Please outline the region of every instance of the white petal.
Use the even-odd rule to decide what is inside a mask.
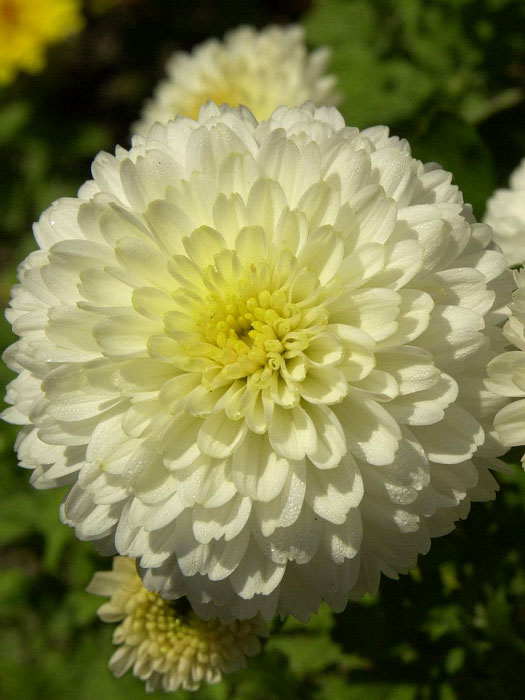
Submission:
[[[309,453],[309,458],[319,469],[330,469],[338,465],[341,459],[346,453],[346,443],[344,431],[337,417],[329,408],[322,405],[317,406],[313,405],[308,408],[308,414],[312,421],[316,431],[317,437],[317,451]]]
[[[159,252],[154,246],[141,241],[137,238],[123,237],[115,248],[116,255],[124,269],[135,282],[137,286],[153,285],[162,289],[169,293],[173,288],[173,280],[168,270],[166,257]]]
[[[338,417],[344,429],[348,447],[354,455],[373,464],[381,465],[390,463],[394,460],[401,434],[399,427],[395,421],[387,411],[376,402],[368,399],[359,400],[355,395],[347,397],[342,403],[334,407],[334,411]]]
[[[340,565],[344,564],[346,559],[351,559],[357,556],[361,544],[363,527],[360,513],[358,508],[353,508],[348,513],[344,522],[340,525],[333,526],[329,528],[325,528],[325,534],[324,536],[327,541],[328,549],[331,557],[336,564]]]
[[[456,404],[452,404],[445,413],[445,417],[440,422],[426,426],[414,426],[412,430],[421,443],[430,459],[441,464],[455,464],[469,459],[484,442],[484,432],[480,424],[466,411]]]
[[[305,380],[299,385],[299,391],[303,399],[314,404],[325,404],[327,405],[339,402],[343,399],[348,390],[348,385],[343,373],[336,368],[332,367],[321,367],[323,368],[309,367]]]
[[[290,465],[285,484],[279,495],[269,502],[258,502],[254,504],[255,513],[259,520],[261,532],[265,536],[271,535],[277,527],[287,527],[294,523],[299,516],[303,505],[306,483],[306,466],[304,462],[296,462]]]
[[[263,553],[274,562],[280,564],[285,564],[289,561],[295,561],[299,564],[306,564],[311,560],[317,551],[322,531],[322,525],[315,517],[310,508],[305,507],[293,525],[275,530],[271,536],[264,538],[255,533],[255,538]]]
[[[211,227],[205,226],[201,226],[193,231],[191,235],[183,239],[184,248],[192,262],[200,268],[204,268],[208,265],[213,264],[214,256],[226,247],[226,242],[220,233]]]
[[[330,320],[332,322],[354,326],[364,331],[377,342],[389,337],[396,331],[398,326],[397,321],[401,300],[398,293],[387,289],[365,289],[346,293],[340,296],[331,308]]]
[[[316,451],[317,445],[316,431],[308,414],[300,405],[288,410],[275,405],[272,421],[268,430],[270,442],[277,454],[294,461],[303,459],[305,455]]]
[[[278,585],[281,580],[285,570],[286,566],[276,564],[262,554],[256,543],[249,543],[245,556],[231,577],[231,583],[234,590],[242,599],[249,599],[258,594],[269,595]]]
[[[248,528],[244,528],[238,536],[228,541],[213,542],[207,574],[211,581],[217,581],[222,580],[231,575],[242,561],[250,539],[250,533]]]
[[[303,195],[298,203],[297,208],[306,214],[309,223],[310,229],[313,232],[321,226],[334,223],[337,215],[340,204],[340,193],[326,182],[320,181],[313,184]]]
[[[378,368],[392,375],[396,381],[401,395],[410,394],[431,387],[438,379],[440,374],[438,369],[434,365],[432,353],[417,347],[407,345],[379,352],[376,356]]]
[[[499,411],[495,418],[494,424],[498,433],[505,445],[521,445],[525,444],[525,400],[521,399],[506,406]]]
[[[206,544],[212,540],[217,540],[224,537],[226,541],[230,541],[240,533],[246,524],[251,512],[251,502],[249,498],[237,495],[227,503],[217,508],[197,506],[193,508],[193,533],[198,541]]]
[[[220,459],[231,455],[243,439],[246,434],[248,428],[244,420],[230,420],[223,411],[212,414],[205,419],[200,428],[197,438],[197,442],[200,450],[209,455]]]
[[[162,324],[155,320],[147,319],[131,310],[128,313],[108,318],[96,324],[93,329],[93,335],[106,356],[129,357],[146,354],[148,341],[151,336],[162,331]]]
[[[456,400],[458,393],[457,383],[448,375],[442,374],[439,381],[427,389],[397,398],[389,407],[392,415],[401,423],[414,426],[419,425],[431,425],[443,419],[445,410],[449,406]]]
[[[240,494],[259,501],[270,501],[280,493],[285,483],[289,468],[287,460],[281,458],[272,450],[267,437],[249,432],[243,442],[233,455],[233,469],[232,474],[235,486]]]
[[[278,182],[265,179],[259,179],[252,187],[249,194],[247,204],[247,218],[250,225],[260,227],[268,233],[272,232],[275,228],[282,211],[287,204],[285,195],[281,186]]]
[[[308,485],[305,500],[318,516],[334,524],[344,524],[349,509],[358,507],[363,495],[363,483],[355,461],[350,455],[345,455],[335,469],[325,470],[310,469],[308,473]]]
[[[308,239],[306,244],[297,260],[300,267],[306,267],[317,276],[321,285],[325,285],[337,275],[340,267],[343,256],[343,243],[341,238],[331,226],[320,226]],[[323,255],[319,255],[320,250],[324,251]]]

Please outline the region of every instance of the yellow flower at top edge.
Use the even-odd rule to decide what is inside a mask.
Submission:
[[[0,85],[11,83],[17,72],[21,70],[33,73],[39,72],[44,67],[44,52],[47,45],[59,41],[80,30],[83,25],[80,0],[0,0]]]

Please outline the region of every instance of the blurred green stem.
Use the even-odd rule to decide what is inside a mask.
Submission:
[[[471,124],[479,124],[497,113],[515,106],[522,102],[525,96],[523,90],[519,88],[509,88],[502,91],[483,103],[464,107],[462,111],[462,115],[465,121]]]

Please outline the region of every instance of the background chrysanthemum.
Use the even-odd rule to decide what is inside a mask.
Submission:
[[[109,661],[110,668],[118,678],[131,669],[136,676],[145,681],[147,692],[159,690],[174,691],[179,689],[196,690],[204,683],[211,684],[219,682],[223,674],[233,672],[246,665],[246,658],[256,655],[261,649],[260,638],[268,636],[267,626],[260,617],[223,625],[217,620],[201,621],[185,604],[184,600],[173,602],[163,600],[158,594],[147,591],[143,586],[133,560],[122,557],[114,557],[112,571],[96,573],[88,587],[90,593],[103,596],[110,596],[110,600],[99,608],[98,615],[105,622],[120,622],[113,636],[113,643],[120,645]]]
[[[407,571],[430,546],[430,537],[448,532],[468,511],[470,501],[491,499],[497,486],[490,473],[502,448],[493,435],[493,415],[506,401],[483,387],[486,365],[504,346],[501,331],[511,280],[501,253],[487,249],[491,229],[475,222],[448,172],[412,159],[408,144],[379,126],[362,132],[346,126],[336,108],[278,108],[269,121],[258,123],[248,110],[209,105],[201,110],[199,122],[182,117],[135,140],[131,150],[99,155],[93,166],[94,180],[82,186],[78,198],[60,200],[42,215],[34,233],[41,248],[23,263],[8,316],[21,339],[6,352],[7,363],[21,375],[9,386],[7,420],[24,424],[17,443],[21,465],[34,469],[31,483],[40,488],[73,484],[61,514],[82,539],[98,541],[103,550],[139,557],[145,587],[172,598],[186,595],[199,616],[226,619],[289,613],[306,620],[324,599],[338,611],[353,597],[377,590],[381,572],[391,576]]]
[[[46,48],[50,44],[63,39],[81,29],[83,22],[81,11],[81,4],[79,0],[0,0],[0,85],[11,82],[18,71],[23,70],[34,74],[43,69]]]
[[[525,157],[511,175],[509,189],[497,189],[487,203],[487,210],[485,216],[485,220],[494,230],[493,238],[502,251],[509,265],[521,265],[525,260]]]
[[[153,99],[147,101],[143,110],[141,120],[134,125],[135,132],[145,134],[155,121],[165,123],[179,114],[197,119],[200,106],[208,100],[233,106],[245,105],[260,120],[268,118],[275,108],[281,105],[296,106],[309,99],[319,105],[336,105],[339,100],[334,76],[325,74],[330,55],[328,48],[319,48],[309,54],[305,43],[303,28],[298,25],[285,26],[270,26],[260,31],[252,27],[244,26],[226,33],[223,43],[213,38],[194,48],[192,53],[177,52],[169,60],[166,66],[168,77],[157,86]]]
[[[502,443],[508,446],[525,446],[525,440],[525,269],[514,272],[514,277],[517,287],[514,293],[511,308],[512,314],[504,328],[504,334],[511,345],[512,349],[499,355],[490,362],[488,369],[489,377],[486,381],[486,385],[491,391],[514,400],[502,408],[495,417],[495,426]],[[525,462],[525,456],[521,462]]]

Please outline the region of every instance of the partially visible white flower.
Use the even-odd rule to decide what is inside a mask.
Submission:
[[[513,274],[517,286],[511,306],[512,314],[504,328],[504,334],[508,340],[516,349],[498,355],[488,366],[489,379],[485,380],[486,385],[492,392],[515,400],[503,407],[496,415],[494,424],[501,441],[507,446],[525,446],[525,267]],[[521,460],[525,465],[525,453]]]
[[[71,484],[61,515],[82,539],[95,540],[108,552],[137,557],[145,586],[168,598],[187,596],[198,616],[227,620],[291,613],[304,621],[324,600],[340,611],[349,598],[377,590],[381,573],[394,577],[412,567],[433,536],[449,532],[458,518],[467,516],[470,501],[491,499],[498,485],[490,474],[503,448],[493,435],[493,417],[507,400],[484,388],[487,363],[505,348],[502,332],[513,278],[499,252],[486,249],[492,238],[489,226],[475,223],[449,173],[411,158],[409,146],[383,128],[349,129],[336,108],[278,108],[269,120],[258,123],[247,109],[206,105],[197,122],[184,117],[153,127],[146,138],[136,136],[131,150],[99,155],[93,166],[94,180],[83,185],[76,199],[62,199],[45,212],[34,229],[40,248],[22,264],[8,316],[20,338],[5,354],[18,376],[9,386],[6,419],[23,425],[17,445],[21,465],[34,469],[32,483],[41,488]]]
[[[210,100],[218,104],[226,103],[233,107],[243,105],[249,108],[259,121],[265,119],[280,105],[296,106],[310,100],[319,105],[334,105],[339,103],[339,96],[335,89],[336,77],[325,74],[331,52],[326,48],[320,48],[309,54],[305,44],[303,28],[298,25],[270,26],[260,31],[252,27],[243,26],[227,33],[222,43],[215,38],[195,47],[191,53],[177,52],[169,60],[166,66],[168,77],[157,86],[153,99],[146,102],[141,119],[134,126],[135,133],[145,134],[155,121],[165,123],[179,114],[196,119],[201,105]]]
[[[96,573],[88,587],[88,592],[102,596],[110,596],[110,600],[99,608],[98,615],[106,623],[120,622],[113,635],[113,642],[120,646],[110,659],[109,667],[118,678],[131,669],[135,675],[146,682],[146,690],[150,692],[159,690],[174,691],[178,689],[197,690],[203,683],[212,684],[219,682],[223,674],[235,671],[246,665],[246,658],[256,655],[261,649],[260,637],[268,637],[268,627],[259,616],[250,620],[236,621],[223,625],[217,620],[203,621],[194,614],[185,600],[165,601],[159,594],[145,590],[137,573],[134,560],[124,557],[114,557],[112,571]]]
[[[525,157],[510,176],[510,189],[497,189],[488,202],[484,221],[494,229],[493,240],[501,249],[509,266],[522,265],[525,260]]]

